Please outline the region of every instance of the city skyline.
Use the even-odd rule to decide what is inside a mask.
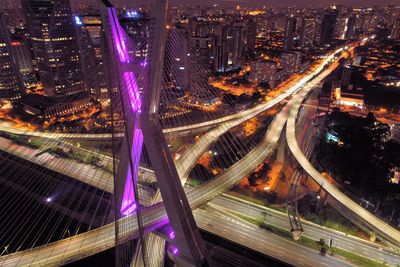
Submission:
[[[387,5],[398,5],[398,1],[394,0],[385,0],[377,2],[372,0],[340,0],[336,1],[328,0],[298,0],[300,1],[284,0],[280,1],[276,0],[264,1],[265,0],[253,1],[241,0],[237,1],[233,0],[206,0],[201,2],[201,5],[210,5],[214,4],[230,6],[231,5],[258,6],[266,6],[279,7],[290,6],[317,7],[325,7],[331,5],[359,6],[372,6],[376,5],[380,6]],[[150,4],[155,2],[155,0],[139,0],[135,1],[125,0],[113,0],[112,3],[118,6],[126,6],[137,5]],[[171,5],[179,5],[183,4],[198,5],[198,4],[185,0],[171,0]],[[3,0],[10,5],[20,5],[20,1],[8,0]],[[96,5],[100,2],[97,0],[88,0],[84,2],[86,3]],[[76,0],[71,0],[71,4],[76,5],[82,1]]]
[[[279,6],[305,6],[309,7],[316,6],[320,7],[338,4],[346,5],[351,6],[355,5],[359,6],[376,5],[386,5],[390,4],[395,5],[399,2],[395,0],[385,0],[377,2],[372,0],[339,0],[335,1],[329,0],[295,0],[297,1],[289,0],[284,0],[280,1],[276,0],[270,0],[266,1],[262,0],[251,1],[243,0],[239,1],[231,0],[206,0],[201,2],[202,5],[207,4],[212,4],[231,5],[233,4],[238,5],[242,4],[251,6],[254,5],[260,6],[264,5]],[[113,3],[118,5],[127,6],[134,4],[145,4],[155,2],[155,0],[146,1],[142,0],[133,1],[119,0],[114,0]],[[172,0],[171,3],[172,5],[177,4],[187,4],[198,5],[190,1],[184,0]]]

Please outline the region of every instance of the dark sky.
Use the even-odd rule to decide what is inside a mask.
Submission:
[[[192,3],[207,4],[214,4],[214,3],[227,5],[231,4],[234,5],[244,3],[251,5],[255,5],[284,6],[290,5],[305,6],[326,6],[332,4],[343,4],[351,6],[354,5],[364,5],[362,6],[376,5],[399,4],[399,0],[334,0],[336,1],[330,0],[200,0],[170,0],[170,4]],[[127,6],[137,3],[135,4],[149,3],[155,0],[111,0],[111,2],[115,4],[119,3]],[[70,0],[76,2],[96,2],[96,0]]]

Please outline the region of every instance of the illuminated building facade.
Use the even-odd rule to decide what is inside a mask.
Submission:
[[[257,32],[257,23],[255,19],[250,18],[247,23],[247,45],[246,50],[251,54],[253,54],[255,49],[256,38]]]
[[[314,44],[316,38],[317,28],[317,21],[315,18],[311,17],[305,17],[302,24],[302,28],[301,32],[300,41],[302,47],[312,47]]]
[[[216,28],[215,37],[214,35],[213,56],[214,57],[213,64],[214,72],[224,72],[227,70],[228,64],[227,44],[226,39],[226,30],[222,25],[218,25],[220,26]]]
[[[18,36],[12,36],[11,44],[11,48],[16,58],[16,63],[19,71],[22,76],[27,75],[33,72],[33,61],[31,51],[28,42],[25,38]]]
[[[400,38],[400,19],[398,19],[393,22],[393,25],[391,33],[391,39],[395,40],[399,40]]]
[[[0,101],[7,101],[9,102],[21,98],[21,86],[18,72],[15,60],[15,57],[12,56],[11,42],[8,30],[5,21],[4,15],[0,8]]]
[[[276,62],[272,61],[251,61],[250,64],[251,71],[250,74],[250,79],[257,82],[267,82],[272,89],[275,85],[276,76],[277,70],[277,66]]]
[[[321,33],[320,40],[321,44],[328,44],[333,41],[335,33],[335,27],[339,11],[334,7],[328,8],[330,9],[325,10],[323,15],[321,27]]]
[[[294,42],[296,35],[296,18],[292,16],[288,18],[287,18],[286,22],[285,31],[284,47],[284,51],[288,51],[292,50],[294,46]]]
[[[81,66],[84,74],[85,83],[87,87],[91,94],[99,96],[100,94],[100,82],[98,73],[101,67],[102,67],[96,59],[96,53],[94,43],[91,37],[89,30],[83,26],[80,18],[76,16],[75,19],[77,27],[77,37],[79,46]]]
[[[71,12],[70,4],[68,0],[22,0],[22,7],[25,15],[31,38],[41,81],[44,87],[45,94],[49,96],[59,95],[60,96],[73,94],[86,91],[80,62],[79,51],[73,19]]]
[[[227,43],[228,41],[228,65],[234,65],[238,66],[242,65],[244,56],[246,51],[247,43],[247,38],[246,34],[247,28],[245,23],[234,23],[228,30]]]
[[[188,71],[189,65],[188,46],[187,31],[183,28],[175,28],[175,27],[168,30],[166,44],[166,51],[172,55],[169,57],[165,57],[163,72],[165,82],[164,88],[161,92],[160,106],[164,108],[168,107],[168,104],[175,101],[179,98],[182,97],[189,86],[188,82],[189,78]]]
[[[282,53],[281,58],[281,66],[284,71],[289,75],[292,75],[299,71],[301,66],[301,53],[299,52],[288,52],[286,53]]]
[[[106,79],[106,71],[104,61],[104,41],[102,35],[102,24],[101,17],[97,15],[88,14],[90,15],[76,16],[74,17],[75,23],[78,28],[78,33],[80,48],[82,63],[86,78],[88,88],[100,99],[108,99],[109,97]],[[93,62],[95,66],[92,68]],[[93,82],[93,76],[95,81]],[[93,52],[94,54],[94,60],[93,57]],[[85,70],[85,65],[87,69]]]

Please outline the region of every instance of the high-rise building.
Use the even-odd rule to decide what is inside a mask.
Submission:
[[[317,30],[317,21],[315,18],[309,17],[305,17],[303,23],[303,27],[301,31],[300,42],[302,47],[312,47],[314,44],[316,36]]]
[[[393,25],[391,33],[391,39],[395,40],[399,40],[400,38],[400,19],[396,19],[393,23]]]
[[[162,99],[162,104],[168,104],[168,103],[176,100],[176,98],[181,97],[188,88],[189,84],[188,83],[189,60],[188,53],[188,43],[187,32],[185,28],[174,27],[169,30],[167,35],[166,48],[166,52],[171,56],[165,57],[164,62],[164,70],[165,90],[162,91],[163,96]]]
[[[250,18],[247,23],[247,40],[246,44],[247,44],[246,50],[251,54],[255,53],[254,52],[256,40],[257,30],[257,24],[255,20],[251,18]]]
[[[11,50],[13,51],[13,55],[15,55],[16,59],[17,66],[20,73],[23,76],[30,74],[33,72],[33,59],[30,47],[28,42],[25,37],[18,35],[13,35],[11,38]]]
[[[321,30],[320,43],[323,44],[328,44],[332,42],[334,38],[336,21],[338,16],[338,10],[334,7],[330,7],[330,8],[325,10],[323,16],[321,26]]]
[[[302,56],[300,52],[286,52],[281,54],[281,65],[282,69],[289,75],[292,75],[299,71],[301,66],[301,58]]]
[[[289,51],[293,49],[295,37],[296,35],[296,18],[292,16],[288,18],[287,18],[286,22],[285,31],[284,47],[284,51]]]
[[[335,29],[335,34],[336,38],[343,39],[345,38],[346,26],[348,18],[345,14],[341,14],[337,20],[337,21]]]
[[[228,28],[228,34],[227,38],[228,48],[228,64],[231,65],[235,65],[239,66],[243,63],[243,59],[246,51],[247,41],[246,31],[247,29],[246,24],[244,23],[235,22],[232,26]]]
[[[250,80],[257,82],[264,82],[268,83],[271,88],[275,87],[275,83],[277,70],[277,66],[276,62],[272,61],[251,61],[250,64]]]
[[[349,17],[348,18],[346,25],[345,33],[344,37],[347,39],[349,39],[353,37],[356,32],[356,17],[353,15]]]
[[[200,100],[199,103],[204,99],[206,103],[210,95],[208,81],[210,74],[210,68],[212,64],[212,59],[211,59],[213,50],[212,47],[212,37],[201,37],[191,36],[190,39],[191,43],[189,53],[190,54],[189,61],[189,72],[190,74],[189,79],[190,91],[192,96],[195,96],[196,99]]]
[[[340,39],[347,39],[352,38],[355,33],[356,20],[355,16],[354,16],[350,14],[346,14],[342,16],[339,18],[336,29],[336,36]]]
[[[76,93],[83,92],[87,90],[84,82],[79,53],[79,49],[69,1],[67,0],[22,0],[22,7],[25,15],[36,60],[40,78],[45,90],[45,94],[49,96],[58,96],[71,95]]]
[[[206,37],[210,35],[210,25],[208,22],[201,18],[196,18],[194,19],[190,19],[189,24],[189,34],[192,36],[202,37]]]
[[[94,45],[90,35],[89,31],[79,23],[77,23],[77,38],[79,47],[80,55],[80,61],[82,65],[82,70],[84,74],[85,83],[88,89],[92,95],[100,96],[100,87],[98,76],[98,66],[96,59],[96,54]],[[74,17],[79,20],[79,17]]]
[[[85,53],[92,53],[92,49],[94,50],[95,58],[95,63],[96,67],[94,68],[96,79],[95,77],[96,86],[88,84],[88,88],[95,87],[95,90],[101,90],[95,94],[102,99],[107,99],[109,96],[107,88],[105,63],[104,57],[105,55],[104,50],[105,48],[104,43],[104,39],[102,33],[103,29],[101,19],[99,15],[85,15],[83,16],[76,17],[74,18],[76,26],[79,28],[83,29],[90,35],[85,38],[79,40],[83,41],[85,40],[89,41],[88,39],[90,36],[91,48]]]
[[[5,21],[4,14],[0,8],[0,102],[5,101],[13,101],[21,97],[21,85],[18,71],[15,59],[12,55],[11,45],[11,41],[7,26]]]
[[[343,69],[340,82],[340,85],[344,86],[348,86],[350,83],[353,70],[352,69],[350,66],[345,66]]]
[[[135,45],[128,49],[130,54],[134,54],[136,57],[140,58],[147,55],[148,51],[148,44],[147,42],[149,34],[149,18],[144,14],[142,14],[135,10],[130,11],[126,11],[122,16],[120,20],[120,24],[123,29],[127,34]]]
[[[226,29],[222,25],[218,25],[220,26],[216,28],[215,34],[214,32],[213,59],[213,66],[214,72],[224,72],[227,70],[228,64],[227,41],[226,40]]]

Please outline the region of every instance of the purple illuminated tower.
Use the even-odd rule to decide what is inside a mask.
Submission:
[[[115,81],[116,88],[111,87],[111,96],[114,92],[119,92],[125,126],[124,136],[120,150],[120,156],[117,170],[115,172],[115,186],[114,190],[117,218],[131,215],[136,211],[138,222],[143,258],[145,257],[143,252],[146,248],[143,237],[145,229],[141,229],[141,206],[138,200],[138,193],[137,184],[140,159],[143,145],[146,149],[147,155],[154,171],[168,217],[171,229],[170,238],[170,250],[178,266],[210,266],[211,262],[206,252],[206,248],[198,230],[168,147],[164,137],[158,116],[158,112],[163,68],[166,33],[166,16],[167,4],[165,0],[158,0],[153,10],[155,20],[149,48],[149,54],[139,60],[130,51],[132,43],[119,25],[116,11],[107,0],[101,0],[104,6],[103,17],[104,32],[106,36],[111,69],[110,79]],[[116,230],[117,243],[120,232],[117,225]]]
[[[124,90],[124,96],[128,96],[128,100],[123,102],[124,110],[127,114],[126,118],[130,118],[126,128],[126,137],[130,140],[125,140],[126,146],[131,148],[124,160],[119,166],[119,174],[123,175],[124,188],[121,201],[119,199],[120,211],[123,215],[128,215],[135,211],[137,207],[134,194],[136,181],[138,177],[139,165],[143,142],[143,135],[139,126],[142,103],[141,97],[135,74],[129,64],[131,63],[123,31],[119,24],[116,12],[114,8],[107,8],[107,15],[111,31],[110,38],[112,41],[111,46],[113,49],[115,57],[111,57],[117,62],[116,66],[119,79],[120,90]]]

